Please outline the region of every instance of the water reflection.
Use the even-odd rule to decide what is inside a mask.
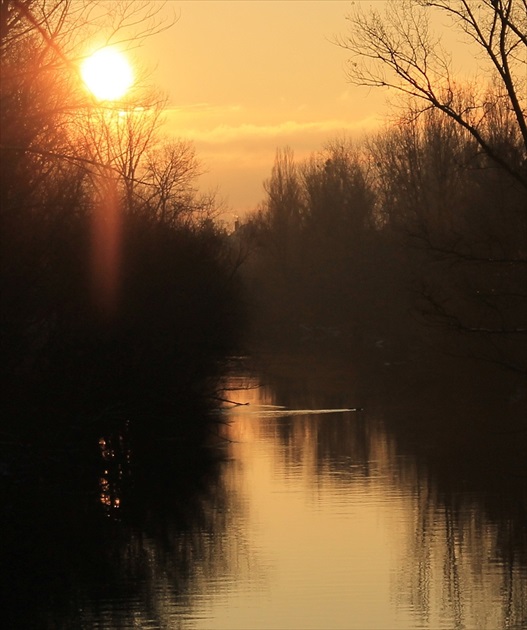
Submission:
[[[478,489],[454,470],[445,478],[436,462],[417,457],[388,425],[390,406],[365,394],[351,368],[296,372],[290,364],[277,374],[235,374],[224,383],[225,397],[218,418],[219,438],[214,449],[204,449],[185,459],[176,444],[167,442],[147,457],[132,453],[125,428],[99,438],[99,486],[96,500],[108,518],[98,519],[91,513],[79,524],[79,502],[68,512],[60,502],[61,520],[39,516],[41,521],[31,523],[32,514],[21,515],[22,528],[3,537],[19,554],[17,564],[27,577],[11,592],[15,623],[6,627],[243,629],[260,628],[406,628],[518,628],[527,623],[527,571],[525,530],[521,526],[521,511],[486,509],[497,501],[494,491]],[[32,617],[21,615],[25,601],[32,601]],[[502,505],[513,503],[500,485]]]
[[[98,456],[89,472],[93,477],[90,491],[84,492],[81,485],[63,471],[56,486],[40,485],[4,496],[2,507],[1,584],[2,601],[1,626],[5,628],[158,628],[179,627],[192,608],[191,583],[197,588],[202,582],[208,582],[213,568],[214,579],[228,582],[234,565],[224,553],[220,541],[229,523],[225,485],[219,476],[222,454],[217,450],[205,448],[190,450],[188,445],[162,444],[148,454],[131,450],[128,422],[118,422],[118,426],[98,440]]]
[[[289,578],[270,588],[273,614],[280,627],[330,627],[408,628],[413,627],[470,627],[479,628],[520,627],[526,622],[527,574],[521,546],[508,545],[506,556],[503,552],[504,531],[513,526],[505,512],[503,520],[495,523],[486,516],[481,496],[463,490],[463,480],[447,494],[440,493],[431,475],[416,460],[402,454],[378,415],[344,413],[335,416],[306,414],[286,407],[282,413],[272,405],[283,403],[272,386],[245,390],[253,411],[238,406],[230,411],[233,422],[230,432],[238,457],[246,462],[245,485],[251,488],[252,506],[260,516],[249,523],[257,548],[269,554],[268,563],[290,571]],[[301,390],[288,391],[287,403],[300,410],[306,402]],[[244,618],[249,627],[266,627],[268,609],[259,607],[259,618]],[[230,624],[237,622],[221,610],[215,613]],[[253,419],[261,409],[259,423]],[[311,401],[314,389],[308,386]],[[288,566],[293,556],[295,567]]]

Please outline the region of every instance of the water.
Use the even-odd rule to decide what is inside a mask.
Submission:
[[[431,481],[420,476],[414,462],[399,455],[379,420],[365,411],[294,409],[279,407],[271,390],[259,388],[231,392],[250,406],[236,406],[227,411],[230,461],[223,472],[229,501],[230,524],[220,546],[234,567],[234,577],[213,579],[198,595],[188,628],[504,628],[525,623],[527,575],[524,567],[506,565],[496,552],[498,528],[483,518],[471,496],[458,497],[464,508],[456,515],[441,504]]]
[[[389,431],[383,405],[374,405],[356,387],[346,386],[351,374],[319,372],[307,380],[287,370],[287,375],[274,380],[257,374],[232,376],[226,380],[226,401],[220,412],[222,458],[199,490],[190,491],[185,510],[170,481],[163,483],[140,516],[127,522],[110,519],[98,543],[78,559],[82,565],[99,553],[103,559],[91,572],[66,565],[67,579],[57,579],[57,592],[68,595],[58,608],[56,591],[40,603],[51,628],[183,628],[191,630],[280,629],[369,629],[459,628],[490,629],[527,627],[527,566],[525,562],[525,530],[517,534],[518,523],[506,512],[496,519],[487,507],[501,497],[484,495],[465,479],[446,487],[420,460],[404,450]]]

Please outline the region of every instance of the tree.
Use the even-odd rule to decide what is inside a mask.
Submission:
[[[527,226],[525,195],[527,184],[527,5],[525,0],[406,0],[388,4],[384,15],[373,9],[367,13],[357,9],[349,18],[352,33],[338,43],[353,54],[348,67],[348,79],[358,85],[389,88],[407,97],[398,127],[373,144],[382,221],[402,229],[422,250],[414,262],[414,281],[420,284],[421,312],[455,333],[458,347],[461,332],[472,354],[499,362],[515,369],[526,370],[524,353],[527,328],[527,260],[524,242]],[[433,14],[446,18],[482,52],[480,59],[487,80],[466,84],[457,83],[450,57],[430,27]]]
[[[527,5],[525,0],[402,0],[388,3],[384,16],[374,9],[367,13],[358,9],[348,17],[352,33],[337,40],[341,46],[352,53],[348,68],[348,77],[354,84],[372,87],[387,87],[409,95],[421,103],[421,112],[431,107],[438,109],[468,131],[488,158],[506,172],[523,187],[527,189]],[[473,99],[469,102],[459,96],[460,90],[453,75],[450,57],[442,47],[440,38],[431,31],[429,14],[432,10],[451,19],[452,24],[482,51],[487,71],[488,83],[496,87],[491,91],[486,89],[473,91]],[[497,111],[507,112],[508,125],[514,120],[514,136],[517,154],[505,153],[490,131],[496,127],[489,123]]]
[[[0,142],[0,290],[2,305],[0,312],[1,377],[7,394],[0,404],[24,407],[26,424],[20,422],[20,432],[33,425],[44,432],[44,409],[56,406],[57,414],[49,423],[70,423],[76,412],[83,413],[121,398],[129,401],[138,392],[175,389],[182,373],[203,374],[211,367],[209,349],[216,359],[235,337],[237,298],[223,234],[201,217],[216,207],[212,198],[199,198],[193,179],[200,171],[191,145],[176,143],[164,154],[157,152],[161,103],[140,85],[129,97],[114,105],[97,103],[83,85],[77,69],[95,29],[106,44],[121,41],[135,46],[134,31],[140,39],[159,28],[150,22],[162,4],[147,2],[70,2],[66,0],[0,0],[0,120],[2,131]],[[32,411],[41,405],[43,412],[37,419]],[[197,211],[200,220],[188,220]],[[154,378],[154,363],[161,374]],[[151,362],[148,371],[141,358]],[[134,387],[140,379],[145,389]]]
[[[196,180],[202,174],[201,166],[192,143],[184,140],[164,141],[147,152],[140,164],[140,171],[138,179],[139,211],[145,211],[167,225],[176,226],[185,224],[199,226],[213,220],[219,212],[214,193],[199,193],[196,187]]]
[[[294,152],[287,146],[286,148],[277,150],[270,178],[264,182],[266,197],[260,209],[260,218],[269,250],[274,255],[278,273],[287,278],[291,273],[296,261],[294,250],[296,237],[302,222],[303,206],[302,188],[297,165],[294,158]]]
[[[335,240],[338,234],[345,239],[350,250],[359,245],[372,220],[372,210],[373,198],[368,180],[366,164],[360,152],[347,138],[331,140],[320,153],[312,156],[301,168],[302,177],[306,199],[305,222],[321,233],[332,234]]]
[[[366,286],[366,278],[371,278],[374,266],[372,253],[374,236],[374,197],[369,180],[368,167],[363,155],[346,137],[329,141],[322,151],[297,164],[290,149],[279,150],[269,180],[265,182],[266,198],[242,231],[253,235],[259,246],[252,257],[250,273],[257,299],[256,318],[267,319],[261,328],[275,329],[277,338],[293,340],[310,339],[338,339],[343,343],[345,336],[361,327],[372,312],[368,308],[373,290]]]
[[[403,272],[408,283],[414,286],[419,310],[430,324],[442,324],[442,341],[446,331],[454,332],[454,344],[459,351],[461,332],[465,349],[473,355],[492,359],[515,369],[522,369],[527,315],[525,236],[527,229],[523,189],[501,176],[501,170],[483,168],[481,155],[474,139],[468,132],[438,110],[430,110],[417,117],[409,116],[406,123],[380,133],[369,145],[373,156],[378,204],[382,210],[381,219],[382,232],[387,233],[403,255]]]

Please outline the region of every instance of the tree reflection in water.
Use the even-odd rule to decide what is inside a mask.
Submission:
[[[479,627],[520,627],[527,622],[527,476],[521,454],[525,444],[525,431],[521,429],[522,409],[503,407],[510,396],[507,392],[508,375],[501,381],[491,367],[487,373],[479,365],[479,379],[472,369],[445,382],[430,373],[394,376],[376,372],[377,382],[342,362],[324,369],[303,357],[301,361],[276,368],[272,361],[264,366],[263,400],[299,410],[310,406],[364,405],[365,413],[353,416],[353,421],[323,417],[319,422],[308,416],[288,417],[277,421],[268,438],[280,440],[284,470],[305,466],[317,485],[341,486],[350,490],[365,483],[383,483],[386,491],[405,497],[414,521],[405,531],[406,539],[394,585],[398,607],[412,611],[423,626],[451,620],[460,629],[475,619]],[[501,601],[501,610],[493,610],[491,602]],[[404,384],[405,377],[415,384],[413,389]]]
[[[231,525],[231,513],[227,508],[226,491],[219,474],[224,455],[221,447],[160,442],[136,448],[131,447],[129,423],[119,418],[112,431],[98,439],[98,455],[79,478],[68,473],[75,469],[75,462],[64,458],[61,464],[64,471],[52,485],[47,478],[29,486],[21,482],[19,489],[13,487],[3,496],[2,513],[3,528],[1,586],[3,603],[0,624],[7,628],[171,627],[179,627],[178,615],[183,607],[189,615],[192,607],[189,585],[221,577],[228,581],[236,563],[221,545],[224,534]],[[207,422],[212,427],[216,422],[211,416]],[[237,498],[231,496],[228,500],[231,507]]]
[[[251,466],[251,444],[263,440],[272,456],[272,473],[280,491],[300,485],[314,505],[324,495],[331,503],[320,503],[311,515],[325,522],[319,511],[339,504],[349,510],[349,500],[391,501],[397,509],[382,512],[394,537],[395,571],[389,575],[395,607],[418,627],[440,625],[464,627],[477,620],[478,627],[518,627],[527,620],[527,539],[525,531],[525,479],[513,475],[515,458],[500,457],[498,445],[460,435],[441,440],[432,416],[445,410],[427,407],[428,397],[401,401],[387,375],[375,388],[347,364],[328,364],[290,361],[255,367],[259,377],[248,377],[246,368],[230,377],[223,407],[231,409],[224,418],[223,435],[231,439],[214,448],[193,449],[179,440],[144,441],[132,435],[125,415],[111,431],[99,433],[97,462],[90,474],[93,494],[79,493],[64,473],[56,486],[35,487],[31,500],[18,500],[16,489],[7,496],[2,508],[8,525],[3,533],[3,594],[8,601],[3,614],[3,626],[45,628],[207,627],[214,600],[230,601],[237,588],[244,606],[253,593],[272,593],[274,571],[265,550],[259,549],[254,527],[254,492],[245,468]],[[361,408],[365,411],[323,415],[280,413],[279,405],[291,410]],[[461,422],[460,416],[484,412],[467,406],[452,413],[451,425]],[[458,449],[471,445],[463,459]],[[236,455],[247,446],[243,461]],[[251,400],[248,407],[232,404]],[[258,418],[258,406],[268,415]]]

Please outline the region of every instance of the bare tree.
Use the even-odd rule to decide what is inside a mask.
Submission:
[[[400,0],[387,3],[386,12],[381,15],[375,8],[366,13],[358,7],[348,18],[351,28],[351,33],[336,42],[352,54],[348,67],[348,79],[356,85],[391,88],[412,97],[422,104],[421,111],[431,107],[440,110],[469,132],[486,155],[523,186],[527,186],[527,0]],[[434,34],[429,20],[431,10],[444,16],[483,52],[482,58],[488,70],[486,84],[494,84],[494,90],[475,91],[472,103],[459,98],[459,88],[453,75],[451,57],[443,48],[440,37]],[[493,116],[497,107],[503,111],[503,101],[513,118],[520,151],[519,158],[502,152],[489,131],[488,119]]]
[[[95,250],[111,249],[111,236],[117,234],[115,208],[122,203],[123,192],[131,199],[140,156],[153,141],[160,113],[159,99],[137,99],[145,87],[141,84],[128,100],[111,109],[102,107],[85,88],[80,77],[80,60],[91,51],[87,44],[96,32],[98,45],[118,43],[131,47],[164,27],[159,14],[163,3],[127,2],[75,2],[71,0],[0,0],[0,120],[2,132],[0,139],[0,222],[3,236],[0,254],[3,263],[0,281],[6,325],[19,331],[19,338],[34,337],[33,330],[54,321],[58,299],[48,299],[62,282],[64,295],[68,294],[67,283],[74,283],[65,266],[57,262],[65,242],[74,241],[71,235],[91,212],[99,221],[103,244]],[[50,274],[51,265],[58,265],[54,275]]]
[[[164,102],[163,98],[154,93],[147,93],[141,98],[127,98],[115,103],[105,103],[95,107],[80,108],[70,129],[71,153],[82,156],[88,165],[93,181],[110,178],[115,179],[123,197],[125,207],[131,209],[138,198],[137,188],[140,180],[141,164],[146,158],[146,154],[159,142],[159,134]]]
[[[457,348],[462,334],[464,351],[468,348],[472,356],[484,357],[520,371],[525,369],[526,316],[527,312],[525,237],[527,230],[524,189],[503,178],[501,169],[481,169],[476,141],[468,132],[438,110],[432,109],[419,116],[409,116],[408,122],[382,132],[370,143],[376,175],[378,205],[381,210],[382,231],[388,233],[404,254],[407,282],[415,287],[416,307],[431,325],[441,324],[442,342],[446,331],[453,332],[452,341]],[[504,127],[500,124],[493,130],[489,120],[489,132],[503,139]]]
[[[79,125],[88,117],[91,121],[102,116],[102,108],[83,86],[80,74],[80,61],[91,52],[89,42],[95,39],[100,47],[119,44],[123,48],[130,49],[141,44],[145,39],[171,26],[175,21],[162,18],[164,3],[120,1],[111,2],[92,0],[77,3],[70,0],[0,0],[0,58],[2,66],[2,87],[0,93],[2,109],[2,135],[0,149],[11,156],[36,155],[46,160],[69,161],[84,165],[88,170],[93,166],[110,165],[108,160],[99,160],[102,156],[93,151],[87,153],[75,143]],[[137,109],[137,100],[144,100],[145,86],[143,76],[135,94],[130,97],[126,109]],[[121,152],[120,172],[127,173],[134,164],[126,150]],[[69,147],[62,143],[51,147],[50,130],[56,136],[60,130],[62,140],[69,134]],[[127,118],[128,137],[137,137],[136,129],[130,130],[132,117]],[[149,98],[148,107],[152,108],[154,100],[163,100]],[[32,96],[39,88],[38,98]],[[137,115],[132,126],[137,127]],[[141,101],[140,106],[145,109],[145,103]],[[121,124],[121,137],[125,126]],[[100,153],[105,150],[103,141]],[[28,137],[29,128],[33,135]],[[121,102],[120,111],[125,107]],[[18,123],[23,119],[24,125]]]
[[[317,231],[331,233],[335,237],[339,231],[340,236],[348,242],[348,246],[353,247],[360,240],[371,218],[372,195],[368,185],[365,157],[357,147],[346,137],[332,139],[325,145],[324,150],[313,156],[301,166],[302,183],[305,189],[306,203],[306,222],[311,222]]]
[[[214,192],[199,194],[196,183],[203,171],[195,151],[193,143],[183,140],[163,141],[146,151],[140,164],[140,172],[138,178],[138,194],[140,198],[140,208],[163,223],[169,225],[200,225],[215,218],[220,209]]]
[[[284,276],[288,276],[292,262],[292,252],[294,236],[302,222],[303,206],[302,186],[298,168],[294,157],[294,153],[290,147],[277,149],[275,159],[270,178],[264,182],[264,187],[267,197],[260,207],[260,214],[268,240],[268,244],[274,253],[279,270]]]

